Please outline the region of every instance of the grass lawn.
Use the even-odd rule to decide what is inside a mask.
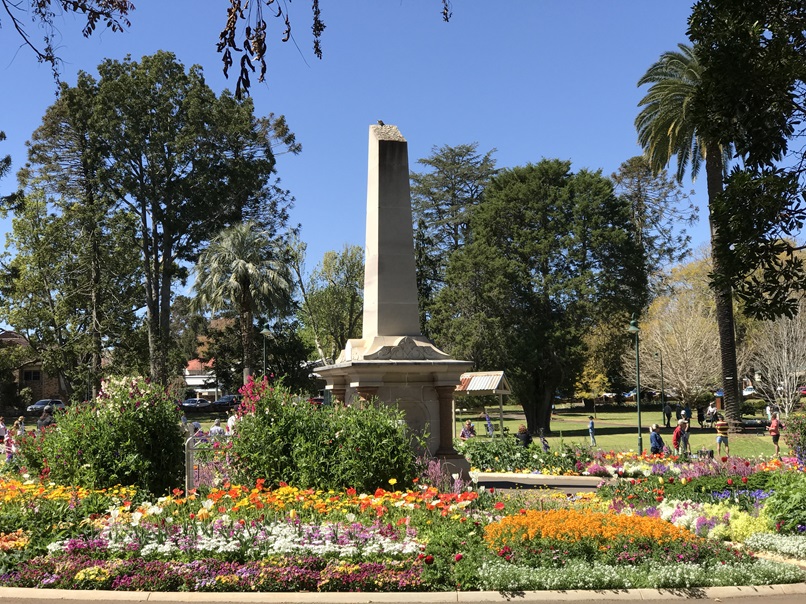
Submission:
[[[595,421],[597,445],[599,449],[622,451],[638,450],[637,416],[635,409],[630,407],[616,410],[598,411]],[[569,408],[565,406],[558,409],[551,422],[552,434],[546,438],[552,448],[558,448],[562,443],[589,446],[588,417],[590,413],[579,406]],[[774,455],[774,447],[768,434],[764,430],[754,433],[735,434],[730,436],[730,454],[742,457],[769,456]],[[703,449],[713,449],[716,455],[716,430],[707,428],[701,429],[695,420],[691,428],[690,444],[693,453]],[[663,426],[663,418],[660,409],[651,407],[648,411],[642,411],[642,436],[644,449],[649,450],[649,426],[656,422]],[[504,406],[504,425],[512,438],[519,425],[525,422],[521,408],[514,406]],[[479,411],[475,410],[469,414],[457,415],[456,435],[460,434],[463,422],[470,417],[479,436],[486,439],[484,420],[479,418]],[[216,418],[220,418],[223,424],[227,419],[227,413],[187,413],[189,422],[199,421],[207,432]],[[662,428],[661,433],[665,443],[670,447],[673,428]],[[498,408],[488,408],[494,425],[498,425]],[[782,438],[781,445],[782,453],[787,452]]]
[[[597,445],[600,449],[621,451],[638,450],[637,414],[634,407],[609,411],[597,411],[595,425]],[[552,448],[558,448],[562,443],[589,446],[588,423],[589,412],[578,406],[570,408],[560,408],[552,417],[551,426],[552,434],[546,438]],[[762,455],[771,457],[774,453],[774,446],[768,434],[764,430],[752,433],[730,435],[730,452],[732,456],[751,457]],[[713,449],[716,455],[716,430],[707,428],[701,429],[695,419],[690,429],[690,445],[693,453],[703,449]],[[663,427],[662,411],[652,407],[648,411],[642,411],[642,437],[644,450],[649,450],[649,426],[656,422]],[[510,439],[524,421],[522,410],[513,406],[504,406],[504,427],[509,430]],[[486,439],[484,420],[478,418],[478,412],[457,417],[457,436],[461,430],[462,423],[468,418],[472,420],[479,435]],[[676,419],[672,416],[673,428],[661,428],[661,434],[666,445],[670,447]],[[494,425],[498,425],[498,409],[489,411]],[[782,453],[787,451],[781,440]]]

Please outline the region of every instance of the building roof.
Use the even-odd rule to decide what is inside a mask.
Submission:
[[[0,328],[0,341],[4,344],[15,344],[21,346],[27,347],[31,345],[26,338],[22,335],[16,332]]]
[[[475,396],[499,394],[511,394],[511,388],[505,376],[503,371],[487,371],[485,372],[470,372],[462,374],[460,378],[460,384],[456,386],[455,394]]]
[[[185,370],[185,374],[192,373],[201,373],[199,372],[207,373],[211,371],[214,363],[214,359],[211,359],[205,362],[197,358],[195,359],[191,359],[187,364]]]

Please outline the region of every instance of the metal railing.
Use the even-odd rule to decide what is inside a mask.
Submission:
[[[226,483],[229,478],[229,463],[230,459],[229,446],[232,435],[228,434],[211,436],[206,434],[197,436],[190,436],[185,442],[185,492],[187,493],[201,486],[213,487]]]

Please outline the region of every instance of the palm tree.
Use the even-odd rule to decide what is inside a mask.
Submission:
[[[700,110],[706,105],[701,84],[702,68],[696,56],[696,48],[683,44],[678,44],[679,51],[666,52],[647,71],[637,85],[651,84],[648,91],[638,105],[642,107],[635,121],[639,140],[654,171],[658,172],[666,167],[673,157],[677,158],[676,178],[680,183],[690,165],[692,179],[696,179],[703,161],[705,162],[709,208],[709,221],[714,272],[720,274],[728,250],[715,219],[713,210],[716,197],[723,191],[723,179],[730,155],[730,145],[714,138],[703,135],[704,112]],[[728,286],[714,287],[716,315],[718,327],[723,385],[727,416],[734,426],[740,419],[740,405],[734,322],[732,289]]]
[[[252,373],[253,361],[254,315],[270,316],[280,309],[285,308],[290,297],[291,283],[290,275],[282,257],[283,247],[273,240],[253,222],[244,222],[225,229],[215,236],[208,247],[201,253],[194,271],[196,275],[194,307],[208,308],[215,312],[226,307],[234,307],[239,312],[240,320],[244,384]]]

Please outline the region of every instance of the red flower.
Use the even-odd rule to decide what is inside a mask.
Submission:
[[[434,558],[433,556],[429,554],[430,555],[426,555],[424,559],[425,564],[429,565],[433,564],[434,560]]]
[[[494,506],[495,509],[498,510],[503,510],[505,506],[505,504],[504,503],[499,501]]]
[[[721,460],[723,463],[727,462],[728,458],[727,456],[723,456],[722,458],[721,456]]]
[[[730,478],[727,479],[727,484],[729,485],[733,485],[733,480]]]
[[[461,553],[457,553],[455,556],[455,561],[458,562],[463,558],[463,554]]]
[[[742,483],[746,484],[748,480],[746,476],[745,476],[741,478],[742,482]]]

